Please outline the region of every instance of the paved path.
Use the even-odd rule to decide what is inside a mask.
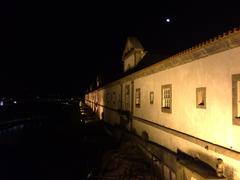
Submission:
[[[156,180],[160,178],[154,177],[150,160],[147,158],[145,156],[139,148],[135,145],[133,141],[127,138],[124,138],[120,148],[110,151],[109,151],[104,155],[100,173],[99,174],[99,180],[101,179],[105,180],[109,179],[122,180]]]

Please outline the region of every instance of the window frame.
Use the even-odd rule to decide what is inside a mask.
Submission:
[[[141,89],[140,88],[136,88],[135,93],[135,106],[138,108],[140,108],[141,104]],[[136,100],[139,99],[138,101]]]
[[[240,112],[237,111],[240,111],[240,106],[239,108],[240,104],[240,74],[233,74],[232,77],[232,121],[233,125],[240,125]]]
[[[198,87],[200,88],[196,88],[196,108],[206,109],[206,87]],[[202,97],[204,104],[202,105],[198,103],[199,101],[198,97],[199,98],[198,94],[201,92],[203,92],[203,99]]]
[[[154,104],[154,92],[152,90],[149,95],[150,100],[150,104]]]
[[[165,84],[167,85],[162,85],[161,88],[161,111],[165,113],[172,113],[172,84]],[[166,89],[170,89],[170,97],[165,97],[165,99],[164,99],[163,95],[164,97],[164,90]],[[169,103],[169,107],[167,107],[163,106],[164,101],[165,102],[164,100],[166,100],[166,98],[169,98],[170,101],[167,103]]]
[[[129,85],[125,85],[125,110],[129,110],[130,108],[130,85],[128,84]]]

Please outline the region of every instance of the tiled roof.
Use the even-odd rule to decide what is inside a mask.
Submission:
[[[162,60],[166,59],[166,58],[171,56],[172,55],[168,53],[164,53],[158,52],[159,53],[153,52],[147,52],[146,54],[140,62],[131,70],[130,69],[131,73],[139,70],[151,65],[156,63]]]

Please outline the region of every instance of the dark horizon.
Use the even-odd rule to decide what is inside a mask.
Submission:
[[[196,6],[193,2],[192,4],[176,3],[163,3],[159,5],[152,3],[143,4],[139,3],[134,5],[117,2],[110,4],[99,3],[89,4],[60,4],[62,3],[44,5],[30,11],[25,17],[17,18],[15,6],[15,1],[11,1],[6,5],[9,9],[1,12],[1,23],[3,27],[2,34],[3,40],[1,44],[4,52],[2,58],[2,74],[1,79],[2,87],[0,91],[1,96],[6,95],[30,95],[63,94],[73,96],[78,95],[82,95],[91,84],[95,83],[97,75],[101,75],[104,80],[109,80],[122,72],[122,66],[121,57],[127,36],[136,36],[147,51],[168,51],[174,54],[232,29],[240,26],[240,18],[238,14],[238,8],[237,4],[232,3],[216,5],[208,3],[208,7],[203,3]],[[170,18],[170,23],[166,22],[166,18]]]

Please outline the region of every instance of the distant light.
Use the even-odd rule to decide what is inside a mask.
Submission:
[[[17,101],[13,101],[14,104],[17,104]]]
[[[0,101],[0,106],[3,106],[4,104],[4,102],[2,101]]]
[[[166,22],[169,23],[170,23],[171,19],[170,18],[166,18]]]

